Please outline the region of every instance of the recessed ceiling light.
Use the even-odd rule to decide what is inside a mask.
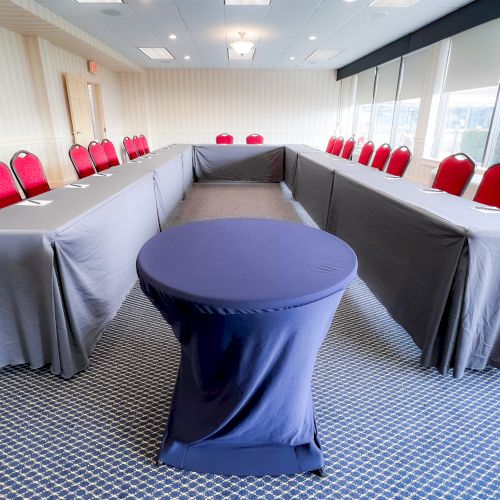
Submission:
[[[238,60],[243,61],[248,60],[252,60],[254,56],[255,52],[255,48],[251,49],[248,53],[244,54],[240,54],[230,47],[228,47],[228,58],[231,60]]]
[[[420,2],[422,0],[372,0],[368,6],[371,7],[410,7]]]
[[[296,58],[294,56],[290,56],[289,59],[290,61],[294,61]]]
[[[101,12],[106,15],[113,16],[121,16],[121,12],[119,10],[113,9],[103,9]]]
[[[345,3],[352,3],[358,0],[341,0]]]
[[[169,39],[173,40],[177,39],[177,36],[173,33],[169,35]]]
[[[330,59],[339,54],[343,50],[339,49],[318,49],[308,56],[306,60],[311,63],[317,63],[326,61]]]
[[[186,60],[190,60],[190,56],[189,55],[185,55],[184,58]]]
[[[156,60],[173,60],[174,58],[172,54],[166,49],[162,47],[158,48],[150,48],[152,47],[142,48],[138,47],[138,49],[151,59]]]
[[[76,0],[76,2],[81,3],[123,3],[123,0]]]
[[[369,16],[370,18],[375,19],[380,19],[388,15],[388,12],[386,11],[375,11],[377,12],[370,13]]]
[[[309,40],[313,41],[317,39],[318,38],[314,35],[310,35],[309,38]]]
[[[256,6],[269,5],[271,4],[271,0],[225,0],[225,5],[239,5]]]

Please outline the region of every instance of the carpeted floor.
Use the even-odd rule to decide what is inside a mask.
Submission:
[[[105,333],[94,354],[89,369],[68,381],[55,377],[46,369],[33,371],[20,366],[0,369],[0,498],[349,498],[430,498],[434,499],[477,498],[500,498],[500,433],[499,370],[469,371],[461,381],[418,366],[419,352],[403,329],[393,321],[359,278],[346,292],[318,358],[312,388],[328,476],[323,479],[307,474],[280,477],[242,478],[200,474],[155,466],[154,460],[166,422],[179,359],[179,349],[172,332],[136,285]],[[235,191],[195,186],[174,222],[206,217],[203,204],[193,200],[212,189],[239,205]],[[269,197],[280,198],[292,209],[292,205],[279,190]],[[213,216],[222,215],[216,206],[223,201],[213,201]],[[249,207],[237,216],[256,216]]]

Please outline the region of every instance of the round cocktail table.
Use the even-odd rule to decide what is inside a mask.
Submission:
[[[154,237],[143,246],[136,262],[142,289],[172,328],[181,346],[181,360],[168,423],[158,456],[158,462],[191,471],[241,475],[274,475],[323,470],[323,458],[315,422],[311,389],[311,382],[316,356],[344,291],[354,278],[357,270],[356,256],[349,246],[333,235],[304,225],[274,220],[254,219],[224,219],[196,222],[174,227]]]

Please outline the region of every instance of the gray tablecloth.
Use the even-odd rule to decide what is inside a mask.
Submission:
[[[193,155],[195,177],[196,181],[238,181],[261,182],[281,182],[283,178],[284,147],[279,145],[195,145]]]
[[[174,145],[156,151],[151,155],[147,155],[139,158],[128,164],[130,168],[137,168],[152,171],[154,175],[155,196],[156,196],[159,223],[162,230],[167,227],[170,218],[186,194],[193,181],[192,160],[192,145]]]
[[[89,357],[104,328],[116,313],[136,279],[135,261],[139,250],[144,243],[159,231],[158,215],[166,219],[169,211],[182,197],[182,171],[178,159],[181,153],[174,155],[161,151],[158,155],[135,165],[128,164],[110,169],[111,177],[90,177],[80,180],[80,184],[89,184],[88,188],[60,188],[36,197],[35,200],[52,200],[51,204],[44,206],[26,206],[14,205],[0,210],[0,348],[0,366],[28,363],[34,369],[50,363],[52,372],[67,378],[84,369],[89,363]],[[166,184],[175,179],[180,179],[174,189]]]
[[[327,225],[328,214],[335,173],[338,171],[363,172],[370,168],[347,161],[323,152],[299,154],[298,159],[293,192],[294,197],[305,209],[311,217],[321,229],[325,229]]]
[[[338,171],[335,177],[329,212],[328,230],[346,241],[356,251],[359,261],[359,274],[393,317],[409,332],[415,342],[422,350],[422,363],[426,366],[435,366],[444,374],[453,366],[455,377],[461,377],[466,368],[482,369],[488,364],[500,367],[500,213],[480,213],[472,209],[478,203],[443,193],[424,193],[421,186],[404,179],[388,179],[385,174],[368,169],[362,172]]]
[[[288,188],[293,192],[299,154],[312,153],[322,153],[318,150],[309,146],[300,144],[296,145],[290,145],[286,144],[284,152],[284,181]]]

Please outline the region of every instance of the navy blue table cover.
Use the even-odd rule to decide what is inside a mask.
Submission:
[[[225,219],[191,223],[172,228],[152,238],[139,252],[137,267],[143,291],[171,326],[181,346],[181,360],[168,423],[158,457],[159,461],[179,468],[201,472],[242,475],[275,475],[312,471],[323,467],[323,458],[315,422],[311,390],[311,380],[317,353],[328,330],[344,290],[354,278],[357,267],[356,256],[350,247],[338,238],[325,232],[299,224],[273,220],[249,219]]]

